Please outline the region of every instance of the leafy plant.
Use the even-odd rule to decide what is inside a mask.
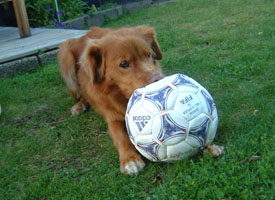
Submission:
[[[57,11],[54,0],[25,0],[26,7],[29,18],[30,24],[32,26],[57,26],[61,27],[63,26],[62,22],[67,21],[65,20],[72,19],[78,17],[79,17],[85,14],[85,10],[89,10],[93,7],[90,7],[89,5],[82,1],[78,0],[58,0],[58,3],[59,11]],[[60,21],[58,21],[58,16],[60,17]]]
[[[97,8],[98,12],[99,11],[110,9],[115,7],[118,5],[116,3],[108,2],[105,3],[105,4]]]

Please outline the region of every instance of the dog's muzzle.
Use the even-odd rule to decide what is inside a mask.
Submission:
[[[156,72],[152,73],[152,74],[149,81],[151,82],[149,83],[153,83],[158,81],[162,79],[163,77],[164,79],[164,75],[160,72]]]

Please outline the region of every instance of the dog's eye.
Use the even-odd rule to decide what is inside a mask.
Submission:
[[[150,51],[147,55],[148,58],[151,58],[151,54]]]
[[[120,67],[125,69],[126,68],[130,67],[130,63],[129,62],[125,60],[126,61],[124,61],[120,63]]]

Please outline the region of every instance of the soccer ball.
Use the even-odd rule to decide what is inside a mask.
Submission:
[[[134,91],[128,103],[126,113],[126,125],[130,140],[136,148],[143,156],[152,161],[167,161],[185,159],[195,154],[211,143],[215,137],[218,124],[218,116],[216,106],[209,92],[197,82],[188,76],[181,74],[177,74],[166,77],[159,81],[138,89]]]

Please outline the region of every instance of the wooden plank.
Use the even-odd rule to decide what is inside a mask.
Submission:
[[[10,52],[14,54],[18,53],[16,52],[21,52],[25,51],[27,52],[31,50],[32,49],[37,49],[37,51],[52,48],[55,46],[57,47],[59,45],[67,39],[72,37],[72,35],[70,35],[66,36],[53,38],[47,40],[43,40],[37,39],[33,41],[27,41],[23,43],[14,42],[13,41],[12,46],[7,43],[6,43],[3,45],[1,45],[1,50],[3,49],[5,52]],[[1,59],[1,54],[0,57]],[[9,53],[5,53],[7,54]]]
[[[9,61],[23,57],[39,53],[39,51],[45,51],[56,48],[68,38],[79,38],[87,32],[86,30],[77,30],[59,29],[31,28],[32,36],[30,37],[20,39],[19,35],[15,36],[14,32],[17,32],[16,28],[12,28],[0,27],[0,53],[1,51],[0,58],[0,63]]]
[[[14,30],[16,29],[12,27],[1,27],[0,30],[0,44],[4,44],[3,43],[7,42],[7,40],[13,40],[18,38],[19,37],[17,29],[15,32]]]
[[[17,25],[19,30],[20,36],[21,38],[26,37],[31,35],[30,29],[29,22],[26,9],[24,0],[13,0],[13,5],[16,17]]]
[[[20,40],[15,40],[12,42],[13,46],[11,46],[9,42],[5,42],[4,44],[0,45],[7,48],[14,48],[14,45],[17,45],[24,44],[24,46],[29,46],[27,45],[36,46],[36,44],[41,44],[51,42],[55,40],[57,40],[58,41],[63,39],[64,38],[74,37],[74,35],[78,36],[79,34],[78,32],[64,31],[52,30],[49,35],[49,31],[43,31],[43,28],[39,34],[33,34],[31,38],[24,38]],[[80,32],[80,34],[83,34],[83,32]]]

